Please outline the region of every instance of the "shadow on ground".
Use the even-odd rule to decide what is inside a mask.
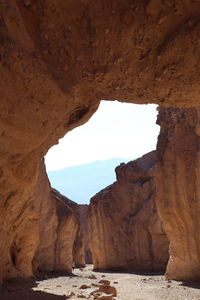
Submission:
[[[196,289],[200,289],[200,282],[183,282],[179,285],[186,287],[188,287]]]
[[[48,292],[34,291],[33,288],[37,286],[37,283],[33,282],[29,283],[17,283],[7,284],[0,288],[0,300],[49,300],[62,300],[67,299],[66,295],[64,296],[55,295]]]
[[[129,274],[145,276],[162,276],[166,273],[163,271],[145,271],[147,272],[139,271],[134,271],[123,269],[113,269],[115,268],[108,270],[103,270],[95,269],[91,270],[94,272],[103,273],[111,274],[116,273],[125,274]]]

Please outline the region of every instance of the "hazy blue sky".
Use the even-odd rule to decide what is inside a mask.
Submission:
[[[122,103],[115,101],[101,101],[100,107],[87,123],[77,128],[66,134],[64,138],[59,140],[59,144],[51,148],[47,154],[45,159],[47,170],[57,170],[63,168],[87,163],[98,160],[104,160],[110,158],[136,158],[150,151],[155,149],[157,137],[159,132],[159,126],[155,125],[157,112],[156,109],[157,105],[141,105]]]

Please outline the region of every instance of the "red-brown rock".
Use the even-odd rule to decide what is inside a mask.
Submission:
[[[161,127],[160,134],[158,140],[158,153],[156,177],[156,183],[157,187],[156,200],[160,217],[165,225],[165,229],[170,241],[170,257],[166,273],[168,278],[179,280],[200,280],[200,243],[199,236],[200,220],[199,216],[200,212],[200,208],[199,204],[200,200],[200,179],[199,175],[200,163],[199,156],[200,134],[200,109],[167,109],[161,108],[158,117],[158,123]]]
[[[89,208],[89,222],[90,246],[93,256],[94,269],[115,269],[140,271],[155,270],[161,270],[165,269],[168,259],[168,246],[169,244],[157,214],[154,200],[155,196],[155,187],[154,183],[155,169],[155,152],[150,152],[142,157],[127,164],[122,164],[116,168],[117,181],[94,196],[91,200]]]
[[[104,285],[110,285],[110,281],[108,280],[101,280],[100,279],[99,284]]]
[[[72,271],[73,255],[73,245],[80,225],[79,220],[76,214],[76,203],[75,203],[59,193],[58,191],[52,190],[52,196],[56,201],[56,214],[58,219],[57,234],[57,238],[55,244],[55,250],[54,271],[64,271],[69,273]]]
[[[106,294],[113,295],[115,298],[117,295],[117,291],[115,287],[108,285],[103,285],[99,287],[99,291],[104,293]]]
[[[73,261],[74,267],[83,268],[86,266],[85,257],[85,251],[83,241],[83,236],[82,229],[79,225],[79,229],[76,235],[76,237],[73,246]]]
[[[82,233],[82,237],[83,245],[85,256],[85,260],[86,264],[92,264],[92,254],[89,248],[89,244],[88,238],[89,240],[88,233],[88,212],[89,206],[87,205],[79,205],[79,213],[80,225]]]
[[[70,273],[72,270],[73,255],[72,254],[73,244],[79,228],[79,222],[76,213],[77,204],[62,195],[57,191],[51,188],[45,173],[43,173],[39,181],[42,183],[41,189],[36,198],[37,212],[39,216],[38,223],[39,221],[39,238],[40,242],[32,263],[35,274],[38,274],[55,271],[62,271]]]
[[[74,262],[76,267],[83,267],[87,264],[92,264],[92,256],[88,243],[88,205],[78,205],[76,211],[79,221],[80,224],[78,233],[77,233],[73,249],[73,256]]]

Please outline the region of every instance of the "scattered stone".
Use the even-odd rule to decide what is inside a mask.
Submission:
[[[117,295],[117,291],[115,287],[107,285],[104,285],[99,287],[99,291],[109,295],[111,294],[116,297]]]
[[[97,279],[97,277],[93,274],[91,275],[86,277],[86,278],[93,279]]]
[[[96,297],[102,294],[100,293],[99,289],[98,289],[93,291],[89,294],[92,296]]]
[[[107,276],[104,275],[101,276],[102,278]]]
[[[100,279],[99,284],[104,285],[110,285],[110,281],[108,280],[101,280]]]
[[[114,281],[114,284],[118,284],[118,282],[116,281]]]
[[[170,285],[165,286],[168,288],[169,288],[172,286]]]
[[[113,295],[101,295],[103,296],[99,296],[98,299],[105,300],[113,300],[113,298],[114,300]]]
[[[99,287],[99,284],[95,283],[90,284],[95,287]]]
[[[109,295],[104,293],[98,293],[94,295],[94,299],[98,299],[101,300],[99,299],[104,300],[113,300],[114,299],[112,294]]]
[[[86,296],[82,294],[79,294],[78,293],[77,298],[86,298]]]
[[[104,293],[108,295],[113,295],[115,298],[117,295],[117,291],[115,287],[107,285],[103,285],[98,288],[100,289],[95,290],[90,293],[90,295],[92,295],[96,297],[100,295],[98,294],[102,295],[100,294]]]
[[[77,295],[73,292],[72,292],[66,297],[70,297],[69,298],[74,296]]]
[[[79,289],[87,289],[91,287],[92,286],[86,286],[88,285],[85,284],[81,285]]]

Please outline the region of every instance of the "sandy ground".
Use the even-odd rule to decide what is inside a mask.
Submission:
[[[191,300],[200,300],[200,284],[192,284],[166,280],[164,276],[156,275],[147,275],[124,273],[108,273],[92,272],[92,266],[87,266],[84,270],[74,269],[74,276],[60,276],[30,283],[22,284],[18,283],[5,285],[4,287],[0,289],[0,300],[30,300],[34,299],[41,300],[51,300],[80,299],[79,296],[82,295],[88,296],[90,292],[96,289],[91,283],[95,284],[102,279],[107,279],[111,281],[111,285],[116,287],[118,295],[115,299],[118,300]],[[84,290],[79,287],[84,284],[91,287]],[[67,296],[72,292],[74,292],[75,296],[69,297]],[[97,278],[90,279],[91,275]],[[92,297],[88,299],[94,299]]]

